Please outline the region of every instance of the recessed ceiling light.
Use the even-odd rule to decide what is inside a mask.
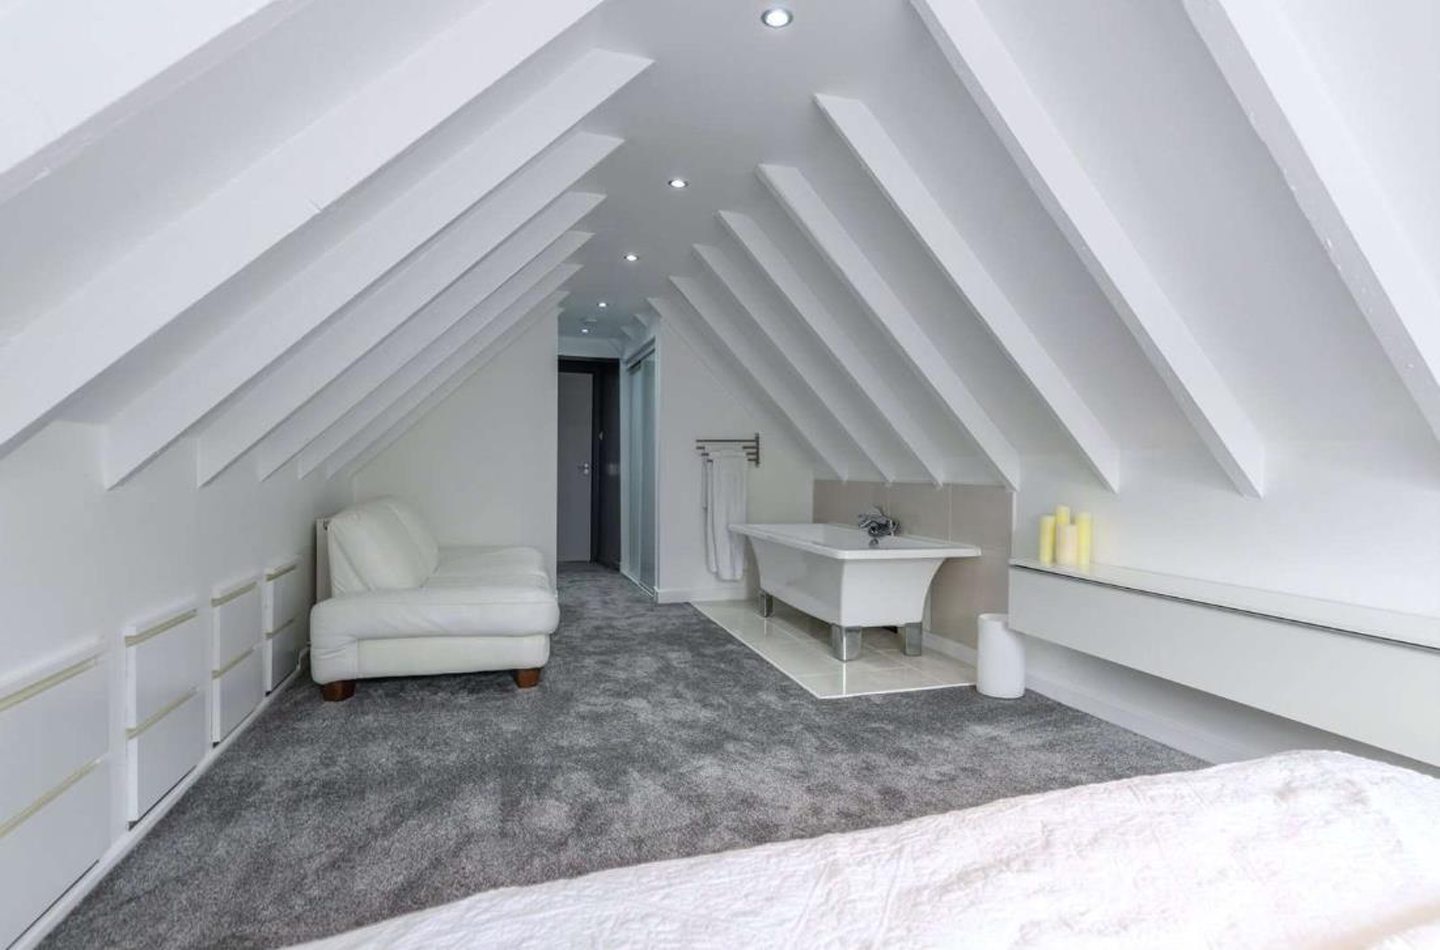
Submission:
[[[579,331],[583,334],[589,334],[590,332],[589,327],[582,327]]]
[[[761,17],[763,23],[768,27],[777,29],[789,26],[793,20],[793,14],[789,9],[782,7],[776,7],[765,10]]]
[[[670,188],[678,190],[688,187],[688,181],[683,178],[676,177],[671,179],[667,182]]]
[[[639,255],[633,252],[624,254],[624,261],[632,263],[639,261]]]
[[[607,301],[602,300],[598,302],[597,306],[601,309],[606,309],[609,305]]]

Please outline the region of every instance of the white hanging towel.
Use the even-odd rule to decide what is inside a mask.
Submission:
[[[743,540],[729,530],[729,525],[744,523],[747,505],[746,488],[746,469],[748,462],[744,449],[740,447],[712,448],[703,466],[702,500],[707,568],[722,580],[733,581],[743,578],[745,564]]]

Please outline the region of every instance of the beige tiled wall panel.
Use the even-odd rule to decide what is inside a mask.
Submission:
[[[1007,611],[1013,513],[1013,493],[999,486],[894,484],[827,481],[815,481],[814,521],[853,524],[857,515],[877,504],[900,522],[903,533],[966,542],[981,548],[981,558],[950,561],[941,569],[931,590],[929,629],[934,634],[974,647],[976,638],[976,619],[980,613]]]

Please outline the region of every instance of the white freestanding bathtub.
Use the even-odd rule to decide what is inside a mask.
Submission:
[[[759,566],[761,612],[769,616],[775,597],[830,624],[832,645],[836,658],[849,661],[859,655],[863,626],[896,626],[902,631],[905,654],[918,655],[921,651],[922,621],[928,588],[942,563],[949,558],[979,557],[980,549],[970,545],[902,535],[885,538],[873,545],[866,531],[833,524],[732,524],[731,530],[749,537]]]

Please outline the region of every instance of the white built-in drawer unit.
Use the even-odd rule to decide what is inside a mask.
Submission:
[[[1080,572],[1018,559],[1012,562],[1010,581],[1010,625],[1019,632],[1428,763],[1440,766],[1440,619],[1104,565]]]
[[[108,760],[108,686],[98,644],[88,644],[0,683],[0,859],[0,945],[8,945],[98,860],[109,845],[110,827]]]
[[[211,656],[212,741],[218,743],[228,735],[260,702],[264,694],[260,650],[263,638],[261,609],[260,580],[252,579],[217,591],[210,600],[213,632]]]
[[[205,636],[198,609],[191,603],[126,629],[124,636],[126,679],[127,818],[137,822],[155,803],[201,761],[207,748],[206,715],[203,696],[208,679]]]
[[[263,582],[262,599],[264,642],[262,652],[264,685],[267,692],[275,689],[297,668],[304,643],[308,605],[308,577],[302,567],[300,558],[296,557],[281,565],[266,571]]]

